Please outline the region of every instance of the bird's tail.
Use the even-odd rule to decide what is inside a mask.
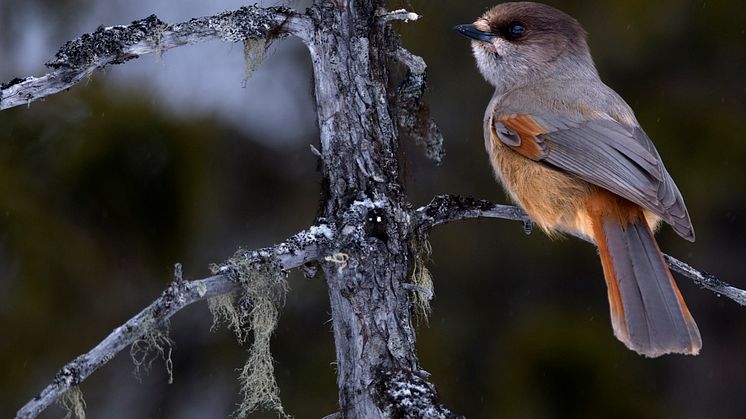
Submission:
[[[640,207],[628,202],[616,201],[610,211],[608,205],[602,210],[588,209],[591,216],[594,237],[599,250],[608,291],[612,323],[615,336],[631,349],[645,356],[654,357],[669,353],[697,355],[701,347],[701,339],[698,328],[688,309],[666,264]]]

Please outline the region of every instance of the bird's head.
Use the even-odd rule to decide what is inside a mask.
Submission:
[[[586,41],[586,33],[577,20],[559,10],[543,4],[530,2],[502,3],[488,10],[472,24],[458,25],[454,29],[472,40],[472,49],[479,69],[487,81],[494,85],[498,91],[506,91],[521,84],[552,76],[562,77],[564,72],[581,70],[581,73],[596,74]]]

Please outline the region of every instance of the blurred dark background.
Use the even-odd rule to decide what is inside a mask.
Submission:
[[[33,104],[0,112],[0,417],[8,417],[46,385],[60,367],[92,346],[158,296],[169,280],[174,262],[183,262],[187,278],[208,276],[207,264],[227,259],[238,246],[259,247],[279,241],[313,221],[319,201],[319,177],[309,144],[317,144],[310,64],[299,41],[276,41],[261,68],[244,82],[242,47],[217,42],[169,51],[162,57],[147,57],[113,68],[66,92]],[[627,350],[612,335],[602,271],[593,247],[576,239],[549,240],[539,232],[526,236],[517,222],[478,220],[438,227],[431,237],[436,294],[430,325],[418,328],[418,351],[445,404],[468,417],[551,418],[746,418],[746,310],[681,278],[677,281],[701,329],[704,345],[699,357],[668,356],[650,361]],[[603,79],[629,102],[659,150],[685,198],[697,232],[697,243],[689,244],[665,226],[657,237],[664,251],[743,288],[746,248],[746,2],[720,1],[550,1],[580,20],[589,33],[590,46]],[[429,105],[446,138],[447,157],[440,167],[431,163],[411,144],[404,145],[408,192],[414,205],[425,204],[434,194],[449,193],[506,201],[493,178],[482,146],[481,117],[492,92],[474,67],[468,43],[450,29],[456,24],[472,22],[492,1],[444,2],[411,1],[422,21],[398,25],[406,47],[425,58],[429,66]],[[237,374],[247,355],[226,330],[210,333],[211,318],[205,304],[195,304],[172,319],[174,383],[170,385],[160,362],[138,383],[128,356],[123,353],[81,385],[91,418],[201,418],[229,416],[238,400]],[[120,24],[155,13],[170,23],[242,6],[237,1],[177,1],[3,0],[0,4],[0,81],[44,73],[43,64],[63,42],[102,25]],[[292,273],[287,303],[272,347],[285,410],[299,418],[319,417],[336,411],[336,394],[333,345],[325,283]],[[54,406],[41,417],[62,417],[62,410]]]

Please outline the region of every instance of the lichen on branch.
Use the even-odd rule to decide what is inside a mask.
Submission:
[[[171,357],[174,344],[170,338],[168,333],[169,329],[169,322],[165,321],[160,324],[152,323],[144,328],[144,334],[130,346],[130,356],[135,367],[134,375],[140,381],[142,372],[149,372],[155,359],[160,358],[164,361],[169,384],[173,383],[173,363]]]
[[[287,274],[277,259],[269,256],[258,261],[246,257],[246,251],[239,250],[235,256],[221,265],[211,267],[214,273],[222,273],[230,276],[241,285],[241,290],[232,296],[211,301],[210,307],[214,317],[214,325],[224,323],[235,332],[238,342],[243,343],[250,334],[254,337],[249,350],[248,358],[239,376],[242,399],[235,413],[237,417],[242,418],[259,409],[273,410],[282,417],[290,417],[285,412],[279,396],[279,390],[274,373],[274,362],[271,354],[270,339],[276,329],[280,311],[284,305],[288,287],[286,279]]]
[[[70,419],[73,415],[78,419],[85,419],[86,415],[85,412],[86,404],[81,391],[78,386],[73,386],[59,397],[58,404],[67,412],[63,419]]]
[[[5,83],[0,83],[0,110],[26,104],[65,90],[89,77],[97,70],[149,54],[160,54],[172,48],[217,39],[234,43],[261,39],[266,40],[283,37],[291,33],[305,39],[307,30],[305,17],[285,7],[261,7],[252,5],[210,16],[191,19],[185,22],[170,24],[164,22],[154,15],[123,25],[108,27],[101,26],[94,31],[67,42],[60,48],[53,59],[45,64],[53,70],[44,76],[15,78]]]
[[[432,276],[427,266],[432,252],[432,248],[428,240],[424,239],[414,244],[413,247],[416,252],[414,258],[411,279],[411,285],[413,312],[418,323],[428,324],[431,311],[430,301],[434,298],[434,285]]]
[[[102,26],[92,33],[83,35],[76,39],[66,42],[57,52],[54,59],[45,64],[49,67],[55,69],[65,68],[76,69],[83,68],[94,64],[101,57],[113,57],[111,64],[117,64],[137,56],[125,52],[128,47],[147,40],[156,44],[160,42],[161,35],[169,26],[154,14],[144,19],[134,21],[129,25],[120,25],[106,28]]]

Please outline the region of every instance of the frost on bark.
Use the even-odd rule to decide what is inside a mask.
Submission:
[[[414,209],[402,186],[399,153],[400,137],[409,137],[423,146],[427,155],[437,163],[443,158],[442,137],[421,99],[426,87],[425,61],[403,49],[390,22],[418,20],[419,15],[403,10],[386,12],[383,0],[317,0],[304,14],[282,7],[250,7],[170,25],[153,16],[122,26],[101,29],[65,44],[48,66],[53,70],[45,76],[17,78],[0,85],[0,110],[27,103],[67,89],[99,69],[145,55],[210,39],[245,43],[247,75],[260,63],[269,41],[291,35],[300,38],[308,48],[314,72],[320,148],[314,149],[322,164],[322,203],[315,225],[276,245],[258,250],[241,250],[225,263],[214,267],[214,276],[196,281],[183,281],[178,265],[174,280],[155,302],[110,334],[99,345],[64,366],[45,389],[19,410],[17,418],[33,418],[57,399],[81,417],[84,403],[77,385],[129,345],[137,363],[148,362],[148,347],[167,362],[171,343],[164,329],[172,315],[193,302],[209,300],[212,313],[236,333],[239,343],[253,335],[249,359],[240,377],[245,400],[237,412],[240,417],[260,406],[285,414],[278,398],[268,343],[286,292],[285,272],[298,267],[310,275],[321,268],[328,286],[336,350],[340,411],[331,416],[349,418],[456,418],[442,403],[417,358],[413,320],[415,313],[426,316],[433,283],[425,265],[429,253],[428,234],[435,225],[471,218],[486,217],[520,221],[529,234],[532,222],[519,208],[456,196],[437,196],[427,205]],[[666,255],[669,266],[703,286],[746,306],[746,293]],[[391,79],[395,65],[406,69],[403,80]]]

